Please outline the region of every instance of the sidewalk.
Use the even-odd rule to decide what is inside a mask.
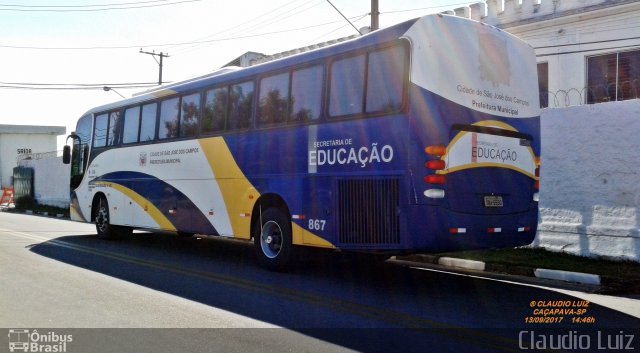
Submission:
[[[457,272],[503,276],[516,276],[550,280],[562,285],[569,285],[577,289],[589,292],[623,295],[640,295],[640,263],[625,261],[620,262],[602,259],[587,258],[561,253],[550,252],[543,249],[519,248],[515,249],[489,250],[427,255],[421,254],[402,256],[397,256],[395,260],[408,264],[422,264],[440,269],[450,269]]]

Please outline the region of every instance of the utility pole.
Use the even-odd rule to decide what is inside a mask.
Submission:
[[[371,30],[372,32],[378,29],[379,29],[379,11],[378,0],[371,0]]]
[[[146,52],[141,49],[140,48],[140,53],[151,55],[158,64],[159,66],[159,75],[158,84],[162,86],[162,78],[163,62],[163,58],[165,57],[169,57],[169,55],[162,52],[159,53],[159,54],[154,51],[150,52]],[[156,58],[156,56],[159,56],[159,62]]]

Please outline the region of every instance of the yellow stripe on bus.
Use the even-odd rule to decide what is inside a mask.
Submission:
[[[293,244],[300,245],[307,245],[316,247],[331,248],[335,248],[335,246],[329,242],[298,225],[296,223],[292,223],[293,240]]]
[[[221,191],[234,236],[240,238],[249,239],[250,235],[251,217],[239,217],[238,215],[251,214],[255,201],[261,196],[258,192],[241,171],[234,159],[222,136],[209,138],[200,139],[199,142],[206,157]]]
[[[222,137],[213,137],[199,140],[202,150],[205,154],[222,194],[232,228],[234,237],[246,239],[250,239],[251,217],[239,217],[238,215],[251,214],[255,203],[259,199],[260,194],[241,171],[227,145]],[[305,245],[334,248],[332,244],[292,222],[292,242],[297,245]]]
[[[149,201],[139,194],[133,190],[122,185],[112,182],[95,182],[98,184],[107,185],[117,190],[127,196],[131,200],[138,204],[141,208],[146,210],[150,217],[157,223],[160,228],[164,230],[175,231],[177,230],[170,220],[156,207]]]

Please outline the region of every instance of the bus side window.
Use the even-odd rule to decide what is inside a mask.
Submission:
[[[331,67],[330,90],[329,114],[331,117],[351,115],[362,113],[363,107],[364,87],[365,55],[359,55],[335,61]]]
[[[120,144],[122,140],[123,124],[122,126],[121,115],[119,111],[109,113],[109,124],[107,140],[107,146],[115,146]]]
[[[96,116],[95,120],[94,129],[94,136],[93,140],[94,142],[93,147],[102,147],[106,146],[107,137],[108,119],[107,114],[103,114]]]
[[[260,82],[259,103],[257,120],[260,126],[283,123],[287,121],[289,113],[289,72],[263,78]]]
[[[225,126],[227,111],[227,106],[229,94],[228,92],[229,88],[227,86],[213,89],[206,91],[205,96],[205,101],[204,112],[202,120],[202,133],[207,134],[214,132],[225,130]]]
[[[174,98],[168,99],[161,102],[160,109],[160,115],[158,131],[158,139],[164,139],[178,137],[179,121],[178,119],[180,110],[180,100],[179,96]]]
[[[200,93],[195,93],[189,95],[183,96],[181,102],[180,129],[180,137],[192,137],[197,135],[198,131],[198,126],[200,118]]]
[[[140,121],[140,107],[136,106],[125,110],[124,119],[124,123],[123,144],[133,143],[138,142],[139,129]]]
[[[308,68],[293,71],[292,75],[291,92],[291,98],[292,112],[290,118],[291,121],[300,122],[315,120],[320,118],[324,70],[323,66],[319,65]]]
[[[387,113],[399,111],[402,106],[402,100],[404,88],[404,81],[405,51],[403,46],[395,46],[395,47],[379,51],[371,52],[369,56],[367,76],[367,85],[366,112],[383,112]]]
[[[230,87],[229,112],[229,116],[227,126],[227,128],[231,130],[236,129],[244,129],[250,127],[251,116],[253,108],[254,85],[253,82],[244,82],[246,83],[235,84]]]
[[[155,139],[156,127],[156,123],[157,103],[150,103],[152,104],[147,104],[142,107],[140,133],[139,142],[153,141]]]

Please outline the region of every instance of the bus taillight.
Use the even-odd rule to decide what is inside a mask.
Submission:
[[[432,145],[434,146],[429,146],[424,149],[424,150],[426,154],[431,156],[440,157],[446,154],[446,147],[439,145]]]
[[[425,167],[432,170],[441,170],[445,169],[445,162],[442,160],[438,159],[436,160],[430,160],[425,163]]]
[[[446,183],[446,179],[445,175],[428,175],[423,178],[423,179],[425,183],[432,184],[439,184],[441,185]]]

